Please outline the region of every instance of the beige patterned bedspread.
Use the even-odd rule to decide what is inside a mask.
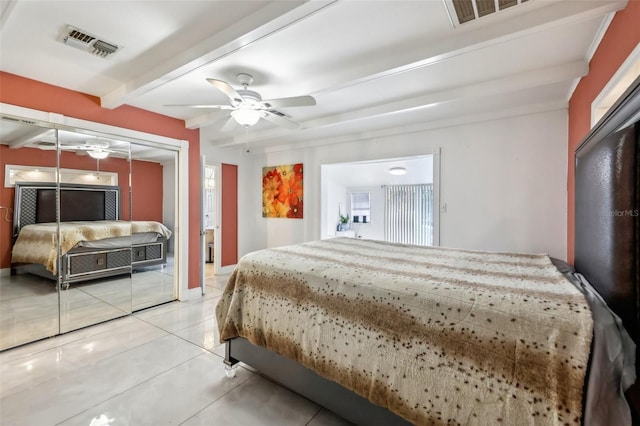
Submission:
[[[302,364],[416,424],[440,425],[459,424],[471,425],[580,424],[583,386],[592,333],[592,315],[582,293],[560,274],[546,255],[509,254],[408,246],[365,240],[337,238],[255,252],[243,257],[230,278],[216,312],[222,340],[240,336]]]
[[[161,223],[154,221],[77,221],[73,222],[64,222],[60,224],[61,242],[61,253],[64,254],[76,246],[80,241],[94,241],[104,239],[129,236],[133,233],[155,232],[167,238],[171,237],[171,231]],[[12,263],[36,263],[44,265],[46,269],[55,275],[57,271],[56,253],[57,223],[41,223],[24,226],[20,231],[12,250]]]

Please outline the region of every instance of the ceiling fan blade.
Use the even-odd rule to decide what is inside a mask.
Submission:
[[[240,103],[244,100],[240,94],[227,83],[223,81],[209,78],[205,79],[216,88],[222,92],[229,97],[231,101],[235,101],[236,103]]]
[[[316,105],[316,100],[311,96],[299,96],[297,97],[291,97],[266,100],[257,103],[258,106],[263,106],[268,109],[275,108],[291,107],[312,106]]]
[[[205,109],[209,108],[210,109],[231,110],[236,109],[232,106],[228,105],[219,105],[197,104],[167,104],[163,106],[172,107],[183,107],[198,108]]]
[[[231,131],[235,129],[237,123],[233,117],[230,117],[227,121],[220,129],[221,132],[227,132]]]
[[[299,124],[288,119],[280,116],[270,111],[264,111],[263,118],[279,126],[292,130],[299,128]]]

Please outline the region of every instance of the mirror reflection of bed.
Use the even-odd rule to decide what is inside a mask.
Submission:
[[[12,210],[5,215],[5,210],[1,210],[2,238],[0,253],[0,309],[3,313],[0,322],[0,350],[96,324],[153,306],[175,300],[177,295],[174,273],[175,169],[176,156],[174,152],[144,145],[144,141],[118,140],[86,131],[64,130],[3,118],[0,135],[3,174],[15,179],[11,186],[4,182],[1,189],[0,206],[9,206]],[[59,163],[61,185],[116,186],[120,191],[118,198],[118,219],[131,235],[131,225],[138,221],[159,222],[173,234],[160,244],[133,242],[130,236],[125,236],[113,247],[75,247],[71,261],[63,256],[60,270],[72,269],[57,288],[56,284],[57,274],[46,274],[46,267],[12,262],[15,181],[55,183],[56,167],[56,146],[60,146]],[[100,140],[105,158],[94,158],[86,147],[90,140]],[[86,261],[112,272],[83,275],[94,266],[85,266]],[[82,211],[87,203],[71,201],[72,211]],[[55,224],[55,209],[50,219]]]

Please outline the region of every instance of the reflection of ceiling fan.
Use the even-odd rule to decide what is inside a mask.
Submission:
[[[231,130],[237,123],[246,127],[253,126],[262,118],[277,125],[290,129],[298,128],[299,124],[291,120],[284,114],[274,109],[277,108],[312,106],[316,105],[315,99],[311,96],[303,96],[264,100],[259,93],[248,89],[253,80],[252,76],[241,72],[236,76],[244,88],[236,91],[225,81],[207,78],[208,82],[230,98],[230,105],[167,105],[171,106],[184,106],[196,108],[212,108],[224,110],[231,110],[231,117],[221,130],[226,131]]]
[[[61,149],[69,149],[73,150],[86,151],[88,155],[95,159],[105,159],[112,151],[109,142],[97,139],[95,140],[87,140],[81,145],[71,145],[65,146],[61,145]]]
[[[84,151],[93,158],[98,159],[106,159],[110,153],[116,153],[117,151],[110,148],[110,144],[107,140],[93,139],[91,140],[86,140],[82,143],[67,143],[61,142],[59,145],[60,150]],[[44,140],[42,140],[34,144],[41,149],[55,149],[56,146],[55,142],[51,142]]]

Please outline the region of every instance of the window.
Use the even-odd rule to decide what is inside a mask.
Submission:
[[[370,205],[370,192],[352,192],[351,195],[351,219],[353,223],[369,223],[371,218]]]

